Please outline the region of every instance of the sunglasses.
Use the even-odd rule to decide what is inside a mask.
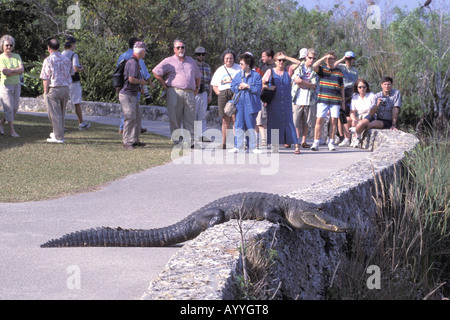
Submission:
[[[308,56],[306,57],[312,60],[315,60],[317,58],[315,57],[310,57]]]
[[[174,48],[178,49],[176,50],[185,49],[185,47],[183,46],[179,46]]]
[[[11,44],[6,44],[3,46],[8,47],[13,47],[13,45]]]
[[[201,56],[205,56],[205,53],[196,53],[196,55]]]
[[[366,89],[368,87],[364,86],[358,86],[358,89],[364,89],[362,88]]]
[[[286,59],[277,59],[278,62],[286,62]]]

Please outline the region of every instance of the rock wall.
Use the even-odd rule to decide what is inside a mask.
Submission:
[[[293,231],[268,222],[245,221],[241,223],[246,232],[247,241],[260,239],[265,248],[276,252],[275,264],[268,274],[266,291],[273,294],[274,299],[324,299],[328,288],[338,266],[345,264],[345,249],[351,241],[351,233],[339,234],[317,230]],[[167,299],[217,300],[238,298],[237,291],[242,268],[242,262],[238,250],[241,244],[237,221],[231,221],[207,230],[195,239],[187,243],[172,257],[163,271],[149,286],[142,299],[146,300]],[[414,136],[400,131],[380,130],[370,130],[365,146],[372,151],[365,159],[309,187],[291,192],[289,196],[319,204],[329,214],[345,222],[354,228],[364,229],[370,243],[372,223],[375,212],[375,205],[372,197],[375,193],[375,177],[389,181],[406,153],[414,148],[419,141]]]
[[[122,116],[122,112],[121,105],[116,103],[98,102],[83,101],[81,104],[81,108],[84,115],[120,117]],[[161,121],[169,121],[168,115],[166,107],[141,105],[142,118],[146,120]],[[43,112],[47,111],[43,98],[30,98],[22,97],[20,100],[19,110],[24,111]],[[217,106],[210,106],[207,116],[207,126],[217,128],[221,125],[221,120],[218,114],[218,110]],[[67,112],[75,112],[73,105],[69,102]]]

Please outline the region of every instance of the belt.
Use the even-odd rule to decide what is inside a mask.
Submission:
[[[170,88],[174,88],[173,89],[182,91],[192,93],[195,91],[191,89],[183,89],[174,87],[170,87]]]

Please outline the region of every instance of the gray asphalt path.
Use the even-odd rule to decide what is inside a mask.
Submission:
[[[165,165],[149,169],[103,186],[100,190],[43,201],[20,203],[0,203],[0,299],[139,299],[146,290],[150,282],[161,272],[168,261],[182,245],[164,248],[59,248],[40,249],[40,245],[48,240],[78,230],[101,226],[132,228],[155,228],[173,224],[207,203],[223,196],[237,192],[250,191],[272,192],[282,195],[307,186],[328,176],[337,170],[344,168],[366,157],[368,151],[350,148],[339,148],[334,152],[329,152],[324,145],[318,152],[303,149],[301,155],[293,155],[293,149],[281,148],[278,154],[268,152],[258,156],[248,155],[231,155],[224,151],[213,152],[207,145],[205,150],[195,150],[184,157]],[[144,121],[143,126],[159,134],[169,136],[168,123]],[[86,120],[116,125],[121,121],[117,118],[84,116]],[[74,118],[74,115],[68,114],[66,118]]]

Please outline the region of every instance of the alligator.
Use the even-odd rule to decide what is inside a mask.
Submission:
[[[335,232],[345,232],[349,229],[346,224],[322,212],[318,205],[286,196],[280,196],[275,194],[255,192],[245,192],[224,197],[211,202],[175,224],[166,227],[146,230],[103,227],[88,229],[67,234],[60,238],[51,240],[41,245],[41,247],[80,247],[84,246],[95,247],[160,247],[174,245],[193,239],[206,229],[233,219],[254,220],[267,220],[273,223],[277,223],[290,229],[298,229],[302,230],[314,228]]]

